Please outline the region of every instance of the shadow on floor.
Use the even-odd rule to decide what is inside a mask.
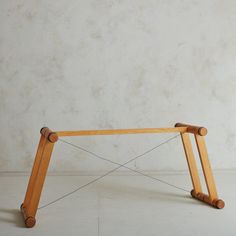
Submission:
[[[18,209],[12,209],[0,208],[0,223],[2,222],[14,224],[16,227],[25,228],[25,226],[23,218],[20,210]]]
[[[197,200],[196,200],[191,197],[190,192],[188,193],[178,193],[178,191],[174,192],[169,191],[165,191],[146,189],[133,186],[128,186],[122,185],[118,183],[114,184],[104,183],[100,183],[94,188],[97,188],[97,192],[100,193],[107,192],[108,190],[111,191],[116,198],[123,197],[124,193],[127,197],[127,199],[144,199],[149,201],[153,201],[174,202],[178,202],[183,204],[198,205],[204,205],[209,206]]]

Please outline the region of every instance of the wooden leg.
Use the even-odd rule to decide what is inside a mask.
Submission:
[[[46,139],[42,134],[40,140],[38,147],[35,159],[32,170],[28,185],[24,201],[23,203],[24,207],[27,207],[30,201],[32,193],[33,187],[34,189],[35,182],[36,176],[37,178],[38,171],[40,164],[42,156],[45,146],[47,140]]]
[[[45,179],[48,167],[50,160],[51,154],[53,149],[54,143],[47,141],[47,143],[46,143],[43,155],[38,172],[37,179],[35,180],[35,184],[33,189],[32,194],[29,205],[28,206],[28,213],[31,215],[35,216],[38,206],[40,197]]]
[[[200,159],[204,175],[208,191],[210,199],[212,200],[216,198],[218,198],[217,192],[213,176],[207,152],[205,143],[204,138],[203,136],[195,135],[195,138]]]
[[[220,209],[224,207],[224,201],[218,198],[217,192],[212,172],[210,164],[208,157],[207,151],[204,139],[204,137],[197,134],[195,134],[195,138],[199,155],[201,162],[206,184],[208,190],[209,196],[203,193],[198,193],[194,190],[191,192],[192,196],[213,206]]]
[[[183,144],[186,157],[190,174],[194,191],[197,193],[202,192],[200,180],[198,173],[197,167],[196,164],[194,157],[194,156],[190,139],[188,133],[182,133],[181,136]]]
[[[28,185],[24,201],[22,205],[21,204],[21,209],[25,221],[25,225],[30,228],[34,226],[36,222],[35,217],[37,211],[40,198],[43,186],[47,171],[51,156],[54,145],[54,144],[57,140],[55,133],[51,132],[48,128],[44,128],[47,130],[42,130],[41,133],[42,134],[40,140],[39,144],[34,163]]]

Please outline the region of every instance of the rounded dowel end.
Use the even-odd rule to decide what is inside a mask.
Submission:
[[[27,228],[31,228],[36,224],[36,220],[34,216],[32,216],[28,215],[27,209],[24,205],[23,202],[20,207],[24,220],[25,225]]]
[[[208,132],[206,128],[205,127],[201,127],[187,124],[180,123],[176,123],[175,126],[176,127],[187,127],[187,131],[188,133],[192,133],[198,135],[203,136],[207,135]]]
[[[36,221],[37,220],[33,217],[29,217],[25,219],[25,224],[27,228],[31,228],[35,225]]]
[[[55,132],[51,132],[48,137],[48,140],[53,143],[54,143],[58,140],[58,136]]]
[[[191,193],[192,197],[206,203],[218,209],[220,209],[224,208],[225,204],[223,200],[219,199],[215,198],[217,199],[211,200],[208,195],[205,194],[200,192],[196,193],[193,188],[193,190],[191,190]]]
[[[225,204],[225,202],[223,200],[219,199],[217,201],[216,199],[215,206],[216,208],[220,209],[224,208]]]
[[[190,192],[192,197],[194,197],[195,192],[193,188],[191,191],[192,192]]]
[[[49,128],[45,127],[43,127],[40,131],[41,134],[51,142],[54,143],[58,140],[58,136],[56,132],[51,131]]]
[[[199,135],[202,136],[206,136],[208,132],[206,128],[204,127],[199,127],[198,132]]]
[[[176,122],[175,127],[182,127],[182,123],[177,123]]]

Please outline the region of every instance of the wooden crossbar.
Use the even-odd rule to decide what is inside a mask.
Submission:
[[[70,131],[58,131],[56,132],[58,136],[81,136],[100,135],[114,135],[131,134],[158,133],[171,133],[186,132],[187,128],[185,127],[176,127],[174,128],[152,128],[132,129],[120,129],[100,130],[90,130]]]
[[[24,200],[21,206],[21,210],[23,215],[26,227],[30,228],[34,226],[36,222],[35,216],[36,216],[42,190],[54,145],[60,136],[77,136],[100,135],[142,134],[153,133],[180,133],[181,135],[183,145],[193,187],[191,194],[193,197],[214,207],[219,209],[223,208],[225,204],[224,201],[218,198],[217,192],[208,156],[204,137],[207,133],[207,128],[180,123],[176,123],[175,127],[167,128],[153,128],[131,129],[120,129],[98,130],[61,131],[54,132],[45,127],[40,130],[41,136],[28,184]],[[199,176],[190,139],[188,134],[194,134],[195,139],[201,163],[207,187],[208,194],[203,194]]]

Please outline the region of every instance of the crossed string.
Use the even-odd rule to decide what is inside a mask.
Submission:
[[[100,155],[99,155],[80,146],[74,144],[62,139],[58,139],[60,141],[75,148],[83,151],[91,155],[92,156],[97,158],[111,163],[117,165],[117,167],[109,171],[102,175],[87,183],[66,194],[65,194],[58,198],[38,208],[38,210],[44,208],[57,202],[67,197],[84,188],[91,184],[96,182],[110,174],[123,167],[127,169],[137,173],[141,175],[162,183],[169,186],[185,192],[189,192],[189,191],[183,188],[167,182],[159,178],[157,178],[142,172],[126,166],[126,165],[143,156],[153,151],[163,145],[177,138],[177,137],[181,135],[179,134],[168,139],[140,154],[132,158],[128,161],[122,164],[116,162],[109,159],[105,158]]]

